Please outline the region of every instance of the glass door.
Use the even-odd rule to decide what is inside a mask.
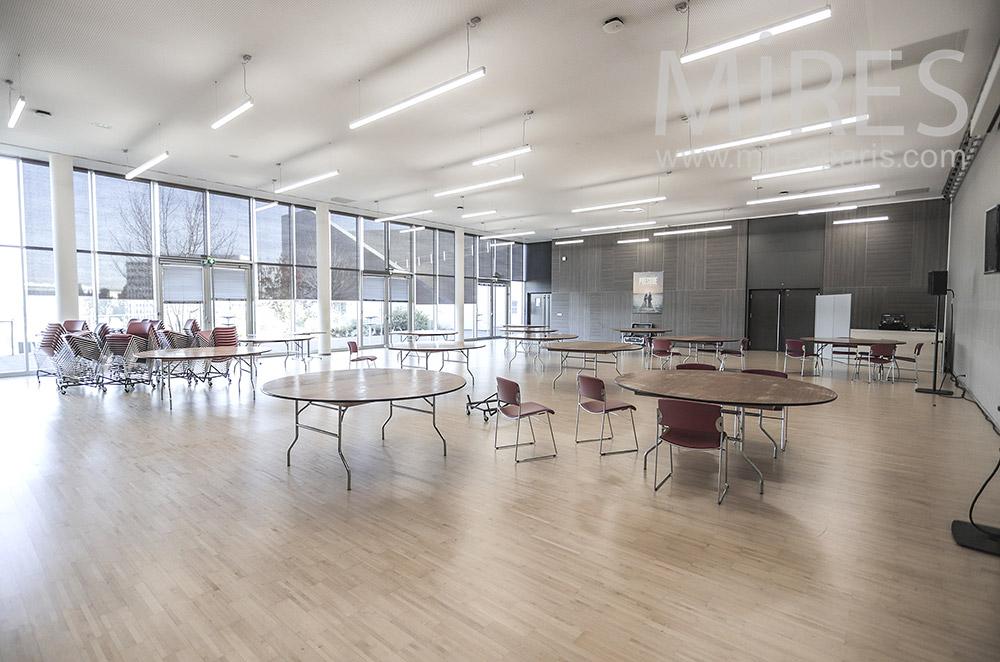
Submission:
[[[412,313],[411,298],[411,279],[407,276],[366,275],[362,279],[362,346],[369,347],[384,346],[389,339],[387,332],[410,329]]]
[[[251,306],[248,305],[248,293],[250,289],[250,266],[221,266],[217,264],[207,268],[210,281],[213,326],[236,326],[238,335],[246,335],[252,327],[250,317]]]
[[[509,323],[510,299],[510,292],[509,283],[480,281],[477,285],[477,293],[476,338],[483,338],[497,337],[503,333],[503,327]]]
[[[160,315],[166,327],[178,331],[182,330],[188,319],[196,319],[203,330],[217,326],[236,326],[238,334],[243,335],[253,328],[248,294],[250,290],[250,269],[248,265],[228,264],[203,265],[193,261],[164,261],[160,263],[162,285],[161,290]]]
[[[204,267],[198,263],[170,262],[161,261],[161,293],[160,318],[168,329],[180,332],[188,319],[196,319],[202,328],[212,328],[208,323],[205,306],[205,280]]]

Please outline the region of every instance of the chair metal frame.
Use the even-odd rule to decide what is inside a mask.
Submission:
[[[654,450],[654,491],[658,491],[663,484],[672,476],[674,470],[673,461],[673,446],[688,450],[719,451],[718,494],[717,504],[721,504],[728,491],[728,451],[727,442],[734,439],[725,432],[722,407],[718,405],[661,398],[657,404],[657,433],[656,442],[651,450]],[[663,438],[664,434],[668,433],[670,426],[663,421],[663,407],[666,402],[671,406],[677,405],[695,408],[712,408],[718,412],[718,417],[715,422],[715,429],[719,435],[719,442],[718,446],[703,448],[691,447],[675,443]],[[668,443],[670,470],[662,480],[658,480],[658,448],[663,443]],[[644,459],[644,471],[649,451],[647,449]]]
[[[497,377],[498,404],[495,431],[494,440],[495,450],[510,448],[515,448],[515,462],[518,463],[553,458],[557,456],[557,448],[551,423],[551,415],[555,411],[539,403],[521,401],[519,383]],[[546,416],[546,423],[549,427],[553,450],[552,454],[535,456],[524,458],[518,456],[520,446],[535,445],[536,439],[531,420],[533,416],[540,416],[543,412]],[[508,419],[517,421],[515,441],[513,444],[499,445],[498,437],[500,416]],[[523,418],[527,418],[532,437],[532,441],[528,444],[519,442],[520,423]],[[513,388],[513,401],[505,401],[504,392]],[[539,408],[539,410],[531,413],[526,413],[522,410],[529,405]],[[507,410],[514,406],[518,407],[515,415],[509,414]]]
[[[349,354],[349,365],[351,368],[355,368],[363,362],[368,366],[374,367],[377,357],[372,355],[360,355],[358,346],[356,341],[349,341],[347,342]]]
[[[746,370],[746,352],[749,342],[749,338],[745,337],[740,340],[740,348],[739,350],[720,348],[717,353],[720,363],[718,370],[721,371],[725,371],[725,364],[727,356],[739,356],[741,363],[741,370]]]
[[[785,339],[785,346],[784,359],[782,371],[787,373],[787,362],[789,358],[800,360],[800,376],[805,376],[804,369],[805,361],[808,357],[813,359],[813,374],[817,374],[817,369],[819,358],[819,354],[807,352],[805,348],[805,342],[797,339]],[[793,350],[790,344],[799,343],[799,349]]]
[[[613,407],[609,410],[604,381],[599,378],[578,374],[577,378],[578,386],[578,405],[576,413],[576,423],[574,440],[577,444],[597,441],[601,442],[599,452],[601,456],[637,452],[639,448],[633,413],[637,408],[631,403],[612,401]],[[618,413],[622,411],[628,411],[633,430],[636,448],[611,451],[604,451],[603,442],[614,438],[613,426],[609,417],[613,415],[624,419],[624,414]],[[598,438],[584,439],[579,439],[580,413],[581,409],[591,414],[601,415],[602,419],[601,433]],[[585,406],[589,403],[599,403],[603,405],[601,411],[592,411]],[[587,404],[584,400],[584,391],[592,388],[596,394],[598,388],[599,390],[598,398],[587,394]],[[605,421],[610,431],[610,436],[605,437]]]
[[[901,376],[901,369],[898,362],[902,361],[906,363],[912,363],[914,373],[913,382],[919,386],[919,371],[917,363],[917,359],[921,352],[924,343],[917,343],[914,347],[914,349],[912,357],[904,356],[897,356],[895,351],[893,355],[895,372],[897,376],[896,379],[903,379]]]
[[[650,353],[650,369],[652,366],[652,357],[664,359],[661,362],[660,369],[663,369],[664,365],[669,365],[670,368],[673,368],[673,361],[675,356],[679,357],[684,355],[682,353],[674,351],[672,341],[668,339],[655,337],[650,339],[651,346]],[[660,344],[658,349],[656,344]]]

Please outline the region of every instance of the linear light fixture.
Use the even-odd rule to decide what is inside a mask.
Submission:
[[[405,109],[476,80],[486,75],[486,67],[482,66],[472,71],[462,75],[417,94],[373,114],[349,123],[349,129],[356,129]]]
[[[781,177],[815,172],[830,169],[832,164],[824,164],[822,165],[799,168],[785,171],[753,175],[751,178],[752,181],[757,181]]]
[[[512,176],[495,180],[435,193],[433,197],[443,197],[467,192],[481,189],[503,184],[525,179],[523,174],[517,174]]]
[[[815,124],[795,129],[788,129],[771,133],[688,150],[677,152],[676,157],[682,157],[747,145],[767,142],[778,139],[798,136],[804,134],[832,128],[836,126],[845,126],[868,120],[869,116],[865,114]]]
[[[651,198],[628,201],[588,207],[573,209],[572,208],[571,213],[582,213],[620,207],[626,207],[632,205],[638,205],[666,200],[666,196],[658,196]]]
[[[433,213],[433,210],[429,209],[419,211],[411,212],[373,220],[379,222],[386,222],[404,219]]]
[[[474,218],[492,215],[497,214],[497,209],[490,210],[470,213],[461,215],[462,219]]]
[[[400,233],[412,233],[421,231],[425,230],[425,226],[415,226],[408,229],[402,230],[401,229]]]
[[[478,159],[472,162],[473,166],[483,165],[508,158],[512,158],[533,151],[530,145],[526,144],[520,147]]]
[[[879,189],[881,184],[864,185],[824,190],[798,194],[773,197],[747,201],[747,205],[752,205],[791,200],[803,199],[863,191]]]
[[[685,234],[719,231],[732,229],[732,225],[726,225],[722,226],[718,226],[699,228],[694,228],[679,230],[674,230],[658,232],[653,233],[653,236],[665,236]]]
[[[515,232],[489,236],[484,236],[480,237],[480,241],[486,240],[499,239],[520,236],[534,235],[536,231],[521,231]]]
[[[571,239],[569,240],[554,241],[554,245],[563,245],[580,244],[584,243],[584,239]]]
[[[626,244],[647,242],[651,240],[647,237],[642,238],[624,239],[616,241],[619,244]]]
[[[640,222],[616,225],[581,228],[580,232],[595,232],[644,226],[655,225],[657,221],[651,220]]]
[[[848,205],[843,205],[803,210],[797,212],[798,215],[807,215],[821,213],[843,211],[853,211],[859,207],[855,204],[850,204]]]
[[[889,216],[875,216],[872,217],[849,219],[833,221],[834,225],[846,224],[863,223],[885,221],[889,220]]]
[[[271,202],[255,208],[255,212],[261,212],[275,207],[281,204],[277,201],[273,201]]]
[[[617,210],[620,213],[640,213],[645,210],[641,207],[629,207],[627,208],[621,208]]]
[[[279,194],[328,179],[339,175],[339,170],[335,170],[319,175],[285,186],[279,188],[275,190],[275,194]]]
[[[7,127],[13,129],[18,121],[26,105],[25,96],[20,96],[15,104],[7,124]]]
[[[731,39],[681,56],[679,61],[683,64],[714,55],[746,45],[827,19],[832,16],[832,9],[828,6],[823,9],[761,29],[755,32]]]
[[[164,152],[150,159],[132,170],[125,175],[125,180],[131,180],[146,171],[170,157],[169,156],[169,151],[164,151]]]
[[[491,247],[508,246],[513,246],[515,242],[498,242],[494,241],[491,245]]]
[[[211,129],[217,129],[244,113],[254,106],[253,100],[249,99],[238,107],[211,124]]]

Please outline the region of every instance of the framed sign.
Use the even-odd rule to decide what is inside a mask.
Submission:
[[[632,304],[633,314],[658,314],[663,312],[663,271],[656,272],[633,272],[633,295]]]

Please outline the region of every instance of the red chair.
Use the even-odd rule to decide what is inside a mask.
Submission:
[[[90,330],[85,320],[65,320],[63,323],[63,327],[67,333],[76,333]]]
[[[891,381],[895,382],[895,376],[896,360],[894,356],[895,352],[895,345],[891,344],[872,344],[867,358],[868,368],[868,381],[870,384],[873,367],[877,370],[877,377],[878,381],[882,381],[888,378]],[[888,376],[885,372],[888,365]]]
[[[578,406],[577,410],[575,439],[576,443],[581,443],[593,441],[600,441],[600,455],[611,455],[638,451],[638,442],[633,413],[637,408],[632,404],[607,398],[604,381],[598,378],[584,375],[578,375]],[[635,448],[607,452],[603,451],[603,441],[613,439],[614,434],[609,415],[615,415],[624,418],[623,411],[628,411],[632,425],[635,442]],[[593,414],[598,414],[602,416],[602,424],[600,438],[579,439],[580,410]],[[611,433],[610,437],[605,437],[604,431],[606,421]]]
[[[552,429],[550,416],[556,412],[552,409],[536,402],[522,402],[518,383],[497,376],[498,413],[506,418],[517,421],[515,443],[501,446],[498,443],[499,419],[498,415],[495,431],[495,450],[515,447],[515,462],[530,461],[557,457],[557,450]],[[546,422],[549,427],[553,448],[553,453],[548,455],[542,455],[525,458],[518,458],[519,446],[535,444],[535,437],[531,421],[532,417],[546,415]],[[519,443],[520,421],[527,417],[532,436],[532,442],[524,444]]]
[[[751,410],[744,408],[744,416],[757,417],[760,430],[764,433],[774,446],[773,457],[777,457],[777,451],[780,445],[763,426],[763,419],[781,420],[780,448],[783,452],[786,448],[787,436],[787,408],[780,406],[771,406],[769,407],[762,407]],[[743,373],[748,374],[762,375],[780,378],[788,378],[788,374],[781,371],[761,369],[742,370]],[[779,412],[781,416],[766,416],[764,412]]]
[[[815,375],[818,358],[818,354],[806,351],[804,342],[796,339],[787,339],[785,342],[785,355],[783,367],[783,372],[787,372],[787,360],[791,358],[800,360],[800,375],[804,377],[804,366],[807,358],[813,358],[813,372]]]
[[[739,349],[729,349],[723,348],[718,351],[718,355],[720,359],[719,371],[725,370],[725,363],[727,356],[736,356],[740,357],[741,365],[741,370],[745,370],[745,354],[750,340],[746,337],[741,340]]]
[[[673,358],[681,356],[680,352],[673,351],[671,340],[663,338],[657,338],[653,337],[651,341],[651,357],[662,358],[660,369],[665,365],[673,366]]]
[[[359,351],[357,343],[354,341],[348,341],[349,357],[350,367],[353,368],[357,366],[361,361],[366,362],[366,366],[373,366],[377,356],[371,355],[359,355]]]
[[[721,406],[718,405],[669,399],[659,399],[658,404],[657,420],[658,430],[654,460],[654,491],[659,489],[673,474],[673,455],[672,451],[674,447],[696,450],[719,451],[718,501],[720,505],[728,489],[728,453],[726,443],[729,438],[724,430]],[[658,475],[658,449],[661,443],[669,444],[670,471],[661,481],[657,481]],[[725,469],[725,481],[722,475]]]
[[[894,360],[897,362],[894,367],[897,375],[899,374],[900,368],[897,361],[902,361],[911,365],[914,372],[914,376],[913,381],[919,385],[919,371],[917,367],[917,359],[923,347],[923,343],[917,343],[914,348],[912,357],[894,355]]]
[[[712,364],[692,363],[689,364],[683,363],[676,366],[676,370],[706,371],[716,371],[716,367]]]

